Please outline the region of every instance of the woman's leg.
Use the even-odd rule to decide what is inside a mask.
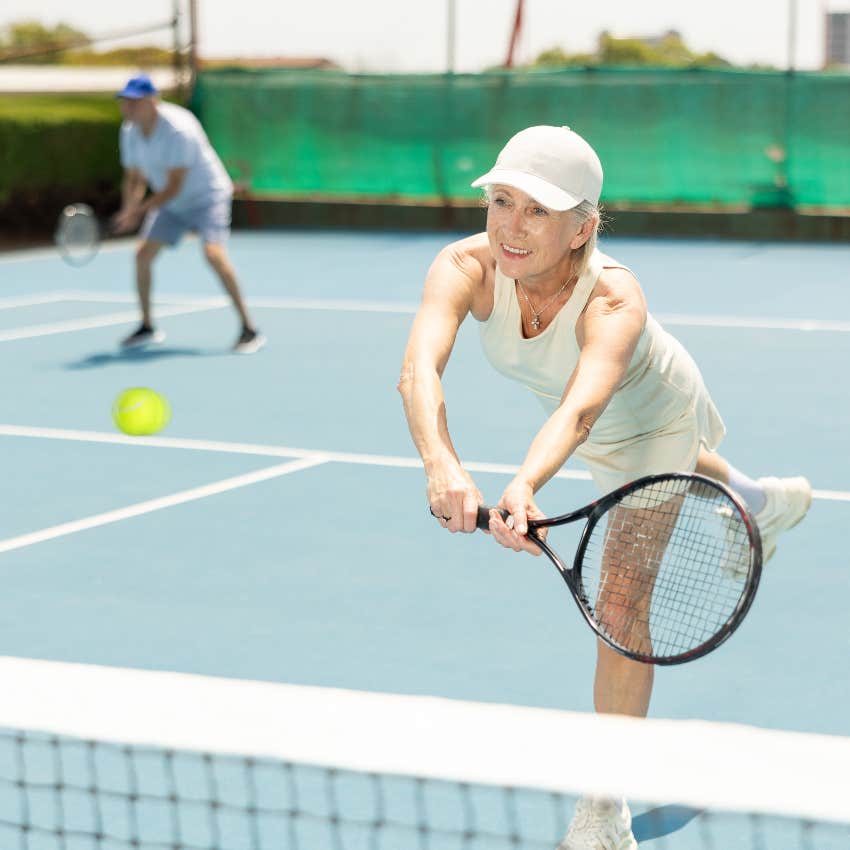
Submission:
[[[765,507],[767,500],[766,486],[759,480],[754,480],[730,464],[721,456],[715,452],[711,452],[702,447],[700,451],[697,463],[696,471],[728,485],[740,495],[749,506],[754,515],[758,515]]]
[[[775,552],[779,534],[799,523],[806,515],[811,503],[812,492],[810,482],[802,476],[784,478],[766,477],[753,480],[732,466],[719,454],[700,448],[696,471],[728,485],[742,497],[754,515],[762,537],[763,558],[766,563]]]
[[[653,675],[654,669],[652,665],[630,660],[611,649],[600,640],[597,644],[597,663],[594,684],[594,706],[598,713],[612,713],[643,717],[647,715],[653,683]]]

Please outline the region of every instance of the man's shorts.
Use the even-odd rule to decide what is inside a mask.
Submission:
[[[177,244],[185,232],[192,230],[197,232],[204,243],[224,244],[230,235],[232,198],[228,195],[200,207],[175,212],[165,207],[155,208],[147,214],[139,235],[142,239],[154,241],[172,246]]]

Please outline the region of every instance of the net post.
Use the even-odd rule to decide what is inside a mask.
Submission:
[[[181,17],[180,6],[180,0],[172,0],[172,21],[171,25],[172,31],[172,68],[174,76],[174,88],[178,98],[182,101],[185,95],[184,81],[183,76],[183,61],[180,36],[180,21]]]
[[[450,76],[455,73],[455,45],[456,39],[455,35],[456,23],[456,4],[455,0],[447,0],[447,72]]]
[[[197,0],[188,0],[189,38],[188,63],[189,67],[189,87],[190,91],[194,89],[197,80],[199,60],[198,55],[198,7]]]

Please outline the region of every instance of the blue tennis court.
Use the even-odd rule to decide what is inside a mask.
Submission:
[[[137,320],[130,242],[111,243],[86,269],[70,269],[48,250],[0,256],[0,365],[4,386],[0,430],[5,466],[0,555],[7,590],[0,605],[4,655],[225,677],[591,711],[595,641],[549,562],[504,551],[483,535],[448,535],[428,517],[421,472],[394,385],[425,271],[452,234],[236,233],[231,250],[254,316],[270,344],[254,357],[231,355],[237,319],[189,240],[160,259],[153,296],[167,342],[147,352],[123,353],[116,343]],[[694,355],[728,427],[722,453],[750,475],[808,475],[817,493],[807,520],[782,538],[747,620],[727,644],[701,661],[657,672],[652,716],[732,721],[779,729],[850,735],[846,596],[848,560],[841,539],[850,514],[850,412],[845,373],[850,357],[850,289],[846,286],[847,246],[644,240],[607,237],[601,247],[636,271],[653,313]],[[443,383],[454,443],[487,499],[495,500],[543,419],[537,402],[488,368],[471,318],[462,331]],[[172,401],[172,424],[155,438],[125,438],[111,425],[110,404],[121,388],[153,386]],[[541,507],[552,514],[583,504],[595,495],[582,467],[572,463],[539,494]]]

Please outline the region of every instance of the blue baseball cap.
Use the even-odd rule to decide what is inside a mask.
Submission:
[[[122,90],[117,93],[116,97],[134,99],[140,99],[151,96],[157,95],[158,91],[148,75],[142,74],[129,79]]]

